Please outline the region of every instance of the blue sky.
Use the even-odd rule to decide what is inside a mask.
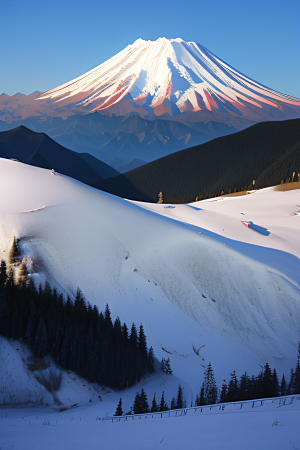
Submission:
[[[0,93],[4,92],[10,95],[20,92],[28,94],[36,90],[45,91],[68,81],[84,73],[98,65],[139,38],[155,40],[159,37],[175,38],[180,37],[187,41],[195,41],[205,46],[223,60],[246,75],[261,83],[278,91],[300,98],[300,0],[191,0],[138,0],[113,0],[107,1],[97,0],[1,0],[0,5],[1,30],[0,79]]]

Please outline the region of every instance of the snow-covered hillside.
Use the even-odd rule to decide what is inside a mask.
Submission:
[[[260,401],[252,407],[253,402],[246,404],[240,410],[240,405],[226,405],[224,410],[220,409],[220,404],[211,409],[209,405],[201,412],[187,411],[187,415],[179,417],[174,417],[174,410],[168,418],[169,412],[165,413],[162,419],[159,414],[155,419],[135,417],[122,422],[100,421],[96,419],[99,415],[101,402],[94,405],[78,407],[62,412],[43,407],[17,409],[13,408],[0,408],[0,427],[1,435],[0,442],[3,450],[30,450],[34,448],[49,450],[55,448],[61,450],[81,450],[85,448],[96,450],[100,447],[109,450],[123,449],[128,450],[147,450],[162,449],[175,450],[199,448],[214,450],[224,449],[237,450],[264,450],[268,449],[277,450],[285,450],[298,449],[300,445],[299,428],[300,397],[287,398],[285,405],[278,399],[263,401],[262,407]]]
[[[144,117],[152,110],[157,117],[164,114],[175,115],[185,111],[204,111],[226,113],[235,116],[242,116],[255,121],[266,120],[266,116],[273,117],[277,114],[278,119],[290,118],[299,116],[300,100],[290,96],[281,94],[258,83],[229,66],[203,46],[194,42],[186,42],[181,39],[167,39],[163,37],[154,41],[139,39],[111,58],[94,69],[83,75],[43,94],[38,99],[37,106],[40,100],[54,100],[54,109],[70,104],[79,111],[82,107],[84,111],[106,110],[110,109],[110,113],[124,114],[134,110]],[[289,108],[283,112],[282,106]],[[119,109],[114,108],[117,104]]]
[[[65,176],[52,176],[51,171],[28,166],[15,161],[0,159],[0,177],[5,194],[0,197],[0,238],[1,258],[6,258],[14,236],[20,238],[23,253],[32,257],[34,264],[32,277],[38,282],[47,279],[65,293],[74,296],[79,285],[90,303],[98,305],[102,311],[108,302],[114,319],[117,315],[129,325],[143,323],[149,344],[153,346],[157,358],[170,357],[175,379],[183,383],[189,401],[194,400],[202,381],[204,368],[211,360],[219,386],[234,368],[239,375],[246,370],[256,375],[267,361],[281,373],[288,372],[295,363],[297,343],[299,339],[300,307],[299,215],[290,215],[299,211],[299,191],[279,192],[268,189],[243,197],[199,202],[191,206],[183,205],[169,208],[165,205],[140,205],[95,190]],[[244,226],[240,220],[253,221],[252,229]],[[197,348],[204,345],[199,356],[194,353],[193,345]]]

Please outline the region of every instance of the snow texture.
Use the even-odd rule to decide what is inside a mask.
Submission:
[[[138,325],[143,322],[149,345],[153,346],[157,358],[170,357],[174,375],[182,381],[193,401],[198,392],[206,365],[211,361],[218,385],[235,369],[238,375],[245,371],[256,374],[266,362],[288,376],[290,368],[294,366],[297,343],[299,339],[300,305],[299,216],[289,215],[298,211],[299,191],[277,192],[272,188],[259,191],[247,196],[195,203],[193,208],[183,205],[167,209],[162,205],[133,203],[96,190],[64,176],[51,177],[51,171],[25,165],[18,162],[0,159],[0,177],[7,194],[0,199],[0,237],[1,257],[6,258],[14,236],[18,237],[24,256],[29,254],[33,261],[32,277],[37,283],[49,280],[52,285],[74,298],[78,285],[88,300],[103,310],[108,302],[114,319],[117,315],[130,327],[133,320]],[[244,218],[270,231],[267,236],[241,224]],[[194,353],[193,345],[197,348],[203,345],[200,357]]]

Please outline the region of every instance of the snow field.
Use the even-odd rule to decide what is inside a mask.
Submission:
[[[0,412],[1,416],[0,420],[1,434],[0,442],[3,449],[17,449],[28,450],[34,448],[45,450],[55,448],[69,450],[81,450],[82,448],[99,449],[99,446],[106,449],[126,449],[150,450],[163,447],[171,449],[194,448],[198,445],[202,448],[216,450],[222,448],[237,450],[243,449],[247,450],[272,448],[274,450],[288,450],[292,448],[299,448],[300,442],[298,428],[300,408],[300,401],[296,398],[292,404],[278,407],[278,398],[276,403],[266,402],[263,407],[244,410],[225,411],[218,413],[208,412],[201,415],[191,415],[158,419],[138,419],[114,423],[107,421],[102,422],[95,419],[96,408],[79,408],[63,413],[44,411],[40,408],[10,410],[1,408]]]
[[[170,210],[162,205],[135,204],[91,188],[65,176],[51,177],[50,171],[0,159],[0,175],[7,194],[0,199],[0,238],[1,254],[4,258],[11,245],[14,235],[21,238],[21,245],[25,254],[30,254],[36,264],[34,279],[43,281],[47,279],[60,290],[73,297],[78,285],[89,301],[103,310],[108,302],[114,319],[117,315],[130,327],[133,320],[138,325],[143,322],[149,345],[153,346],[157,358],[170,357],[174,375],[187,384],[194,399],[200,387],[203,371],[208,361],[212,362],[218,385],[235,369],[239,375],[246,370],[256,375],[267,361],[281,374],[284,370],[288,374],[295,361],[300,319],[299,282],[300,264],[298,256],[299,240],[299,216],[287,217],[294,227],[281,227],[278,233],[282,248],[263,246],[274,235],[263,236],[243,226],[230,209],[246,213],[241,218],[246,220],[255,207],[253,202],[248,215],[245,208],[256,199],[258,212],[268,210],[269,229],[280,221],[285,214],[294,211],[297,191],[282,193],[265,190],[251,195],[222,201],[196,203],[200,211],[181,204]],[[294,254],[284,249],[284,241],[281,237],[281,228],[289,237],[288,243],[296,242]],[[192,345],[198,348],[204,344],[200,357],[193,352]],[[281,211],[280,195],[289,204]],[[45,206],[43,210],[25,214],[20,213],[38,209]],[[270,197],[274,205],[272,210]]]

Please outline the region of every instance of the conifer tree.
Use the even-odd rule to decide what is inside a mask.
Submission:
[[[285,378],[285,375],[283,374],[280,387],[280,392],[281,396],[285,396],[287,391],[287,386]]]
[[[236,401],[238,397],[239,391],[238,381],[236,375],[236,371],[233,371],[231,374],[231,378],[228,385],[227,397],[226,397],[228,402],[232,402]]]
[[[241,376],[239,384],[237,400],[245,400],[249,398],[249,377],[246,371],[242,376]]]
[[[134,400],[133,409],[133,413],[136,414],[141,414],[142,411],[141,404],[140,394],[137,392]]]
[[[204,404],[212,404],[216,403],[218,394],[218,391],[212,367],[210,361],[204,373],[203,390]]]
[[[154,392],[154,396],[152,402],[151,408],[151,412],[157,412],[159,410],[156,400],[156,395]]]
[[[122,398],[120,398],[118,405],[115,412],[114,416],[123,416],[122,403]]]
[[[265,397],[270,397],[272,394],[272,374],[271,369],[268,363],[267,362],[264,368],[263,378],[262,385],[262,396]]]
[[[200,391],[199,404],[198,406],[202,406],[206,404],[206,401],[204,397],[204,387],[203,384]]]
[[[291,369],[290,374],[290,379],[289,384],[287,390],[287,395],[290,395],[294,393],[293,391],[294,383],[294,373],[293,369]]]
[[[160,412],[166,411],[168,410],[168,406],[166,402],[165,403],[164,392],[163,390],[161,399],[159,409]]]
[[[163,357],[161,363],[161,369],[164,373],[169,374],[171,375],[172,373],[172,369],[170,363],[170,359],[169,357],[166,361]]]
[[[141,413],[144,414],[149,412],[149,407],[148,403],[147,396],[143,388],[142,388],[140,396],[140,401]]]
[[[178,392],[177,395],[176,408],[179,409],[184,408],[185,406],[185,404],[183,396],[183,390],[181,385],[179,384]]]
[[[12,264],[17,264],[20,260],[21,254],[19,246],[19,240],[14,237],[16,236],[14,236],[12,245],[8,255],[9,263]]]
[[[227,394],[227,386],[226,381],[224,378],[222,385],[220,397],[220,403],[224,403],[226,402]],[[200,397],[199,400],[200,402]]]
[[[151,346],[148,353],[148,357],[147,368],[149,373],[153,373],[155,372],[154,361],[154,354],[153,347]]]
[[[137,348],[138,342],[137,332],[135,324],[133,323],[131,328],[130,339],[130,343],[132,348]]]
[[[269,392],[271,397],[276,397],[278,396],[280,391],[278,378],[277,373],[275,368],[274,367],[271,380],[271,384]]]
[[[18,277],[18,284],[19,288],[23,289],[26,287],[28,280],[28,272],[26,264],[26,258],[23,258],[23,259],[20,266]]]
[[[171,401],[170,409],[172,410],[177,409],[176,402],[175,398],[173,397]]]

